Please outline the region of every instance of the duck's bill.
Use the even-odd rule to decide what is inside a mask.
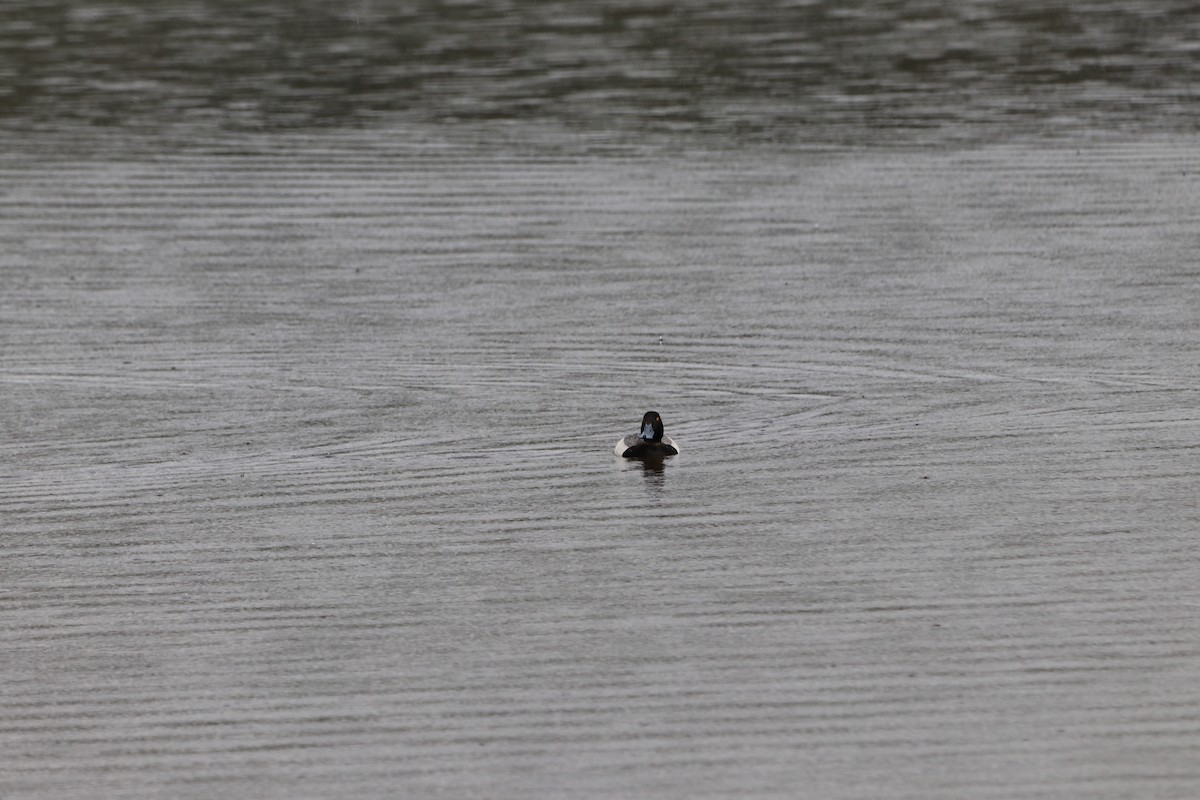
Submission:
[[[640,435],[642,438],[648,440],[653,439],[654,435],[654,429],[652,424],[648,423],[644,425]]]

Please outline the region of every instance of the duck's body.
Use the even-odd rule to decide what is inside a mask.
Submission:
[[[670,437],[664,436],[662,440],[657,442],[648,441],[637,435],[632,434],[623,438],[616,444],[614,451],[617,455],[627,458],[644,458],[663,457],[678,454],[679,450],[677,445]]]
[[[647,411],[643,418],[640,433],[627,435],[617,442],[613,450],[616,455],[627,458],[660,458],[680,453],[678,444],[663,433],[663,425],[660,415],[654,411]]]

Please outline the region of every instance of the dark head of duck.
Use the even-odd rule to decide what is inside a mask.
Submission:
[[[657,442],[662,440],[664,433],[664,427],[661,417],[657,411],[647,411],[643,417],[641,428],[640,437],[645,440]]]

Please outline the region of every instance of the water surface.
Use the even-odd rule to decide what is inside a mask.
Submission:
[[[733,4],[714,0],[522,3],[500,0],[454,2],[184,1],[148,4],[32,0],[8,11],[0,39],[0,125],[18,131],[29,125],[57,127],[68,121],[133,130],[172,128],[188,139],[199,129],[270,130],[390,124],[395,119],[453,124],[473,121],[554,122],[577,131],[709,135],[743,140],[851,142],[902,138],[986,142],[1018,132],[1196,130],[1200,11],[1184,0],[1056,2],[846,2],[755,0]]]
[[[1166,3],[1135,14],[1102,2],[1037,14],[984,3],[948,14],[919,4],[749,6],[739,15],[702,3],[566,12],[567,5],[455,4],[454,10],[303,7],[285,23],[275,4],[33,5],[0,49],[12,65],[0,171],[0,667],[0,792],[7,797],[470,797],[1177,798],[1200,787],[1197,514],[1196,153],[1184,59],[1191,15]],[[657,470],[614,458],[610,448],[654,407],[684,450]],[[1073,83],[1019,65],[1088,63],[1109,65]],[[724,64],[689,89],[671,71],[716,53]],[[771,31],[778,10],[813,23],[796,41]],[[322,69],[258,69],[301,53]],[[387,74],[381,42],[413,45]],[[151,32],[161,40],[153,60],[126,39]],[[411,108],[396,106],[401,75],[415,87]],[[247,47],[269,29],[280,48]],[[605,63],[641,76],[622,83]]]

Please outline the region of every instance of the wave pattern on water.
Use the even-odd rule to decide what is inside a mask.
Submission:
[[[1197,675],[1197,391],[1193,253],[1198,155],[1191,141],[1066,149],[988,148],[937,155],[749,152],[724,158],[518,155],[416,131],[399,146],[363,133],[329,140],[304,137],[152,159],[4,159],[0,203],[3,577],[0,611],[5,690],[0,711],[0,794],[33,798],[205,796],[621,796],[897,798],[1186,796],[1200,781]],[[614,459],[610,445],[654,406],[685,449],[659,469]]]
[[[1139,4],[1102,0],[1083,2],[879,2],[682,2],[520,3],[498,0],[446,3],[219,2],[142,4],[32,0],[8,11],[0,39],[1,109],[10,127],[74,124],[160,129],[202,125],[248,130],[360,125],[401,117],[423,122],[551,120],[583,129],[714,133],[739,139],[888,140],[900,135],[976,140],[985,131],[1196,129],[1195,86],[1200,82],[1193,44],[1200,34],[1200,17],[1193,3],[1171,0]]]

